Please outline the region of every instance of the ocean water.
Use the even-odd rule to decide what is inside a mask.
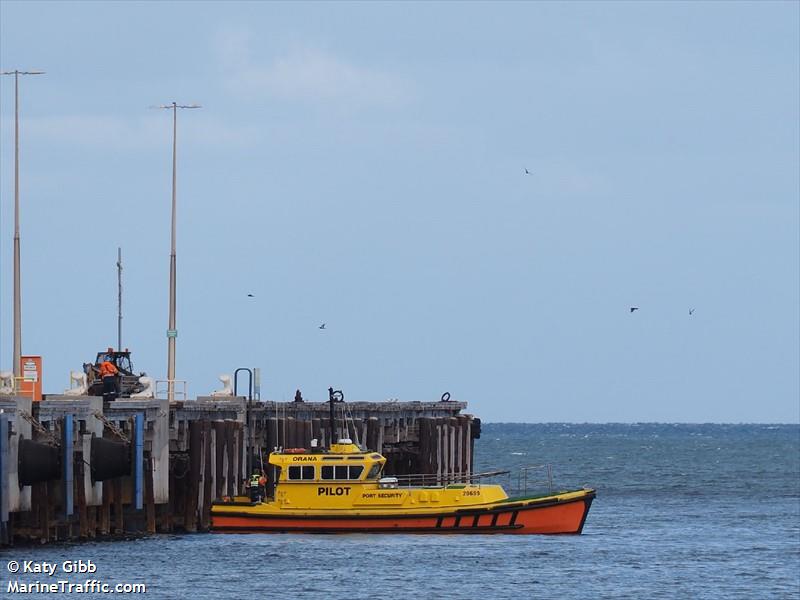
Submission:
[[[70,594],[8,593],[8,581],[53,583],[62,579],[78,583],[93,579],[109,583],[145,583],[148,592],[128,596],[151,599],[210,598],[217,600],[249,598],[469,598],[736,598],[747,599],[800,598],[800,425],[541,424],[484,424],[482,437],[476,444],[476,470],[509,469],[551,462],[556,488],[590,485],[599,491],[581,536],[446,535],[268,535],[206,534],[163,536],[127,541],[20,548],[2,551],[0,598],[63,596],[101,597],[91,593]],[[9,575],[7,565],[12,559],[57,562],[60,571],[53,577],[31,574]],[[66,575],[60,572],[63,561],[92,561],[97,570],[92,573]]]

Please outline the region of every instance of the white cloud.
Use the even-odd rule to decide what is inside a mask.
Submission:
[[[238,30],[225,32],[218,37],[219,56],[229,89],[238,94],[253,97],[269,97],[287,100],[365,105],[392,106],[403,104],[413,99],[414,91],[412,83],[395,74],[356,65],[332,54],[315,48],[305,47],[294,48],[280,56],[274,57],[262,64],[253,59],[249,32]]]
[[[51,143],[64,143],[83,146],[99,146],[115,148],[148,148],[164,138],[155,127],[155,120],[151,118],[126,119],[118,116],[104,115],[55,115],[42,117],[29,117],[24,119],[20,125],[24,136],[32,140],[42,140]]]
[[[52,144],[66,144],[72,146],[88,146],[122,150],[152,149],[162,147],[171,140],[171,114],[156,114],[152,114],[131,118],[114,115],[62,115],[23,118],[20,123],[21,135],[32,141],[38,140]],[[191,122],[182,126],[179,118],[179,136],[188,143],[205,146],[222,146],[226,147],[248,145],[252,140],[252,136],[248,131],[231,127],[215,118],[200,114],[192,115]],[[13,122],[9,117],[3,120],[2,130],[7,131],[13,130]]]

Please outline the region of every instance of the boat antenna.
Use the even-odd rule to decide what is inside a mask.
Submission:
[[[118,247],[118,260],[116,264],[118,272],[118,342],[117,346],[118,352],[122,352],[121,336],[122,338],[122,318],[123,320],[122,311],[122,268],[121,247]]]

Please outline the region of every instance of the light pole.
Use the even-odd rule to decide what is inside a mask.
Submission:
[[[171,403],[174,399],[175,367],[175,344],[177,335],[176,320],[176,193],[177,113],[177,109],[191,109],[202,108],[198,105],[178,105],[175,101],[170,104],[157,106],[161,109],[168,109],[173,111],[173,149],[172,172],[172,203],[171,236],[170,272],[169,295],[169,321],[167,333],[168,345],[168,369],[167,373],[168,385],[168,399]]]
[[[14,75],[15,85],[15,181],[14,185],[15,211],[15,220],[13,258],[13,325],[14,329],[13,338],[13,371],[16,379],[21,376],[21,297],[20,274],[20,238],[19,215],[19,104],[18,84],[19,75],[39,75],[45,73],[41,71],[23,71],[16,70],[2,72],[3,75]]]

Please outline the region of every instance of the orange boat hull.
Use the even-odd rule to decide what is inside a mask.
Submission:
[[[418,515],[324,515],[288,515],[256,513],[243,511],[212,514],[212,530],[219,532],[255,532],[380,533],[502,533],[525,534],[580,534],[595,494],[591,493],[569,501],[502,503],[491,508],[477,509],[460,509],[456,511]]]

